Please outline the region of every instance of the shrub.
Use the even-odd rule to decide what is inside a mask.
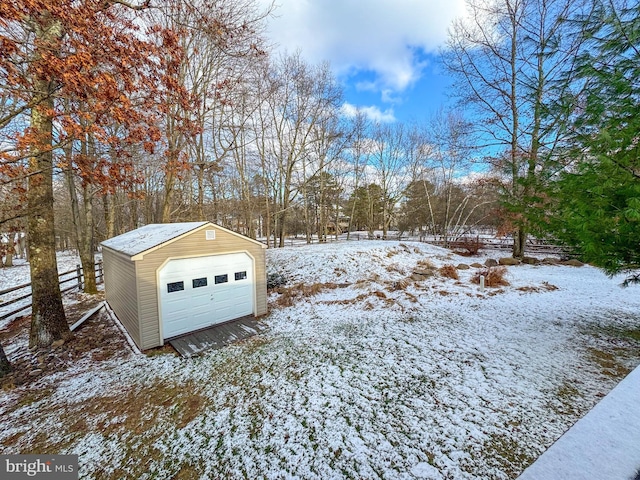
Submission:
[[[406,279],[402,279],[402,280],[390,282],[392,283],[389,285],[388,290],[393,291],[404,290],[408,287],[409,283],[410,282]]]
[[[394,264],[387,265],[385,268],[387,272],[405,274],[405,272],[403,268],[399,265],[394,263]]]
[[[436,268],[434,264],[428,259],[420,259],[422,260],[418,261],[417,266],[419,269],[428,270],[436,270]]]
[[[484,244],[480,241],[479,236],[475,238],[471,238],[465,237],[450,244],[452,249],[457,253],[464,256],[473,256],[477,255],[480,249],[484,247]]]
[[[480,282],[480,277],[484,275],[485,281],[485,286],[489,287],[506,286],[510,285],[508,281],[504,277],[506,276],[507,270],[503,265],[498,267],[489,267],[477,270],[472,278],[472,282],[479,284]]]
[[[281,286],[286,285],[287,281],[286,277],[280,273],[276,272],[274,273],[269,273],[267,277],[267,289],[272,289],[277,288]]]
[[[440,275],[444,277],[456,280],[458,280],[459,276],[458,277],[458,272],[455,266],[450,264],[445,264],[447,265],[444,265],[438,270]]]
[[[299,283],[290,287],[281,286],[274,290],[280,295],[276,300],[276,304],[283,307],[288,307],[293,305],[295,300],[301,297],[308,297],[317,295],[327,289],[336,289],[342,286],[340,285],[333,283],[316,283],[308,285],[301,283]],[[345,286],[348,284],[343,284],[341,285]]]

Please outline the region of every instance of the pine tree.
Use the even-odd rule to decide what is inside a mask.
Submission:
[[[610,275],[622,272],[634,272],[640,268],[640,5],[624,2],[602,1],[583,25],[588,44],[579,60],[578,81],[582,91],[578,104],[580,109],[573,123],[573,154],[578,159],[573,169],[564,173],[554,190],[559,213],[552,220],[555,235],[567,244],[572,246],[583,259],[601,268]],[[638,274],[630,276],[628,281],[638,281]]]

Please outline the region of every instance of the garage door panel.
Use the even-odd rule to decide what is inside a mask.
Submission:
[[[218,305],[215,309],[215,314],[218,321],[215,323],[218,323],[230,320],[234,318],[233,313],[233,307],[230,305]]]
[[[193,258],[170,260],[159,272],[161,312],[164,338],[168,338],[230,320],[253,313],[254,300],[253,261],[246,253],[236,253]]]

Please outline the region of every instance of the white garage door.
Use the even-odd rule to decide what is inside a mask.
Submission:
[[[212,256],[170,260],[159,272],[161,319],[164,339],[169,338],[254,313],[254,294],[253,259],[245,253],[236,253]]]

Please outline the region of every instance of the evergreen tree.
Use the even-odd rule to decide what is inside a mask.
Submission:
[[[584,30],[588,43],[579,60],[578,78],[582,92],[578,102],[579,112],[573,122],[573,154],[577,160],[573,168],[563,174],[553,193],[557,203],[557,214],[551,219],[555,236],[572,247],[583,259],[601,268],[610,275],[622,272],[631,273],[640,269],[640,4],[623,1],[603,0],[584,23]],[[637,273],[627,281],[639,281]]]
[[[348,201],[347,210],[353,212],[352,224],[359,230],[365,229],[371,234],[380,227],[382,220],[383,203],[386,201],[381,186],[372,183],[366,187],[359,187],[353,192]]]

